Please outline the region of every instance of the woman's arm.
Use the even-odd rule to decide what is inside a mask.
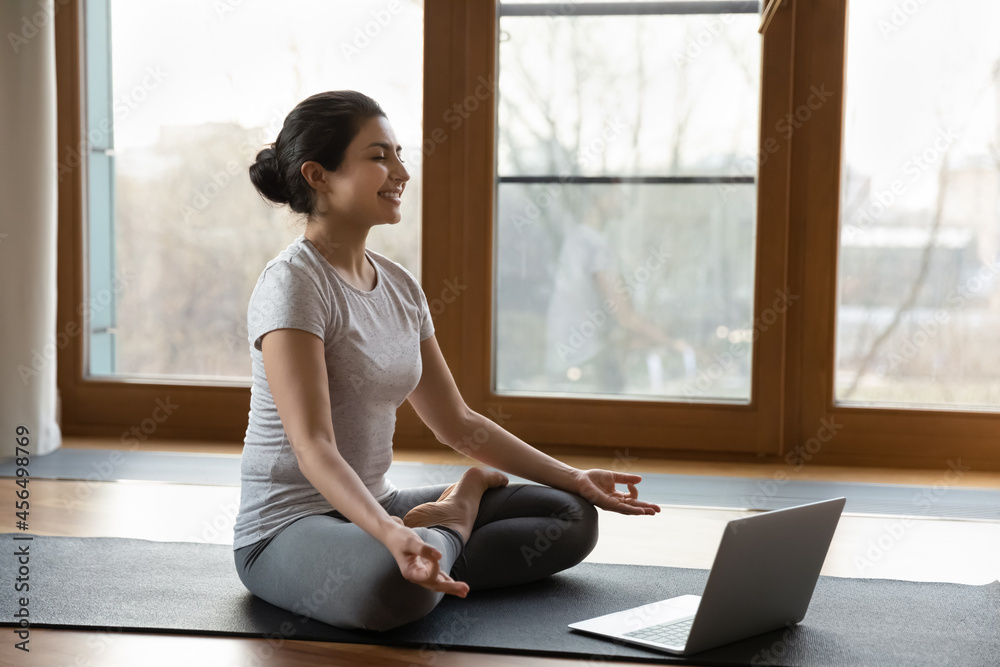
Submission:
[[[323,341],[312,333],[295,329],[278,329],[264,335],[261,344],[266,376],[283,428],[287,434],[301,472],[320,494],[348,519],[384,544],[395,558],[405,578],[429,589],[464,596],[468,591],[467,584],[455,581],[436,565],[442,554],[429,544],[424,543],[413,530],[403,525],[401,520],[390,516],[369,491],[356,472],[338,452],[334,434]]]
[[[264,335],[261,344],[266,376],[283,427],[287,434],[301,471],[308,481],[336,508],[346,517],[381,541],[398,526],[367,489],[357,474],[342,457],[337,449],[331,416],[328,379],[325,374],[326,367],[322,340],[310,332],[294,329],[279,329]]]
[[[652,514],[660,510],[658,506],[637,500],[636,484],[642,479],[639,475],[603,470],[579,470],[541,452],[482,415],[471,410],[462,399],[434,335],[421,342],[422,375],[418,385],[408,398],[418,415],[431,430],[439,441],[468,456],[503,471],[535,482],[580,495],[602,508],[628,514]],[[628,484],[628,494],[615,490],[615,484]]]
[[[461,431],[464,435],[461,440],[449,446],[468,456],[503,471],[538,483],[574,493],[578,492],[582,471],[541,452],[483,415],[470,410]]]

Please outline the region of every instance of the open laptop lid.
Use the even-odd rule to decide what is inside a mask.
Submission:
[[[841,497],[833,499],[754,515],[730,521],[727,525],[698,608],[698,612],[684,648],[685,655],[767,632],[797,623],[804,618],[846,500]]]

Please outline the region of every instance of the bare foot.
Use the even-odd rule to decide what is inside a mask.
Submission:
[[[502,472],[478,467],[472,467],[464,473],[461,479],[447,488],[435,502],[424,503],[413,508],[403,518],[404,525],[412,528],[439,525],[447,526],[457,531],[462,537],[464,542],[468,541],[477,515],[481,498],[487,488],[505,486],[509,480]]]

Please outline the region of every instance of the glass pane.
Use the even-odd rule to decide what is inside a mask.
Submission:
[[[287,113],[302,99],[324,90],[356,89],[374,98],[384,109],[402,146],[410,177],[400,225],[372,228],[367,245],[409,268],[419,278],[422,109],[423,0],[336,2],[325,0],[291,0],[279,3],[241,3],[168,0],[110,1],[115,171],[112,264],[103,272],[123,277],[115,287],[115,375],[187,381],[251,381],[245,314],[250,295],[264,265],[304,231],[304,220],[287,209],[266,206],[250,183],[247,170],[257,151],[275,138]],[[92,252],[90,262],[110,262]]]
[[[746,3],[747,14],[506,16],[501,8],[499,65],[498,178],[494,271],[494,387],[497,392],[747,402],[750,398],[757,158],[759,137],[760,43],[758,5]]]
[[[993,28],[1000,24],[1000,4],[989,0],[958,0],[946,3],[900,3],[895,0],[870,0],[852,3],[849,17],[838,290],[836,399],[841,403],[960,409],[1000,408],[1000,356],[994,339],[1000,325],[1000,292],[997,288],[1000,242],[1000,43]]]

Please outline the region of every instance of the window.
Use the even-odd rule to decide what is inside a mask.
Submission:
[[[247,177],[247,168],[261,148],[274,140],[287,113],[303,98],[326,89],[357,89],[381,103],[402,145],[411,179],[400,225],[373,228],[368,245],[420,275],[421,161],[423,10],[421,1],[331,3],[325,0],[300,0],[279,3],[99,0],[86,3],[88,165],[87,223],[89,295],[92,315],[88,338],[87,373],[88,377],[250,385],[250,363],[245,319],[249,296],[264,265],[305,229],[295,214],[263,203]]]
[[[652,3],[628,2],[561,6],[500,3],[494,321],[496,326],[494,384],[497,393],[638,396],[684,400],[727,400],[748,404],[751,395],[756,188],[760,92],[759,5],[755,2]],[[717,359],[726,361],[721,371],[706,372]]]
[[[896,405],[909,408],[1000,409],[1000,357],[993,339],[1000,326],[1000,164],[1000,44],[989,27],[1000,24],[1000,7],[994,2],[970,0],[946,3],[853,2],[849,13],[844,150],[841,203],[836,398],[843,405]]]
[[[387,252],[420,274],[442,350],[468,405],[542,450],[593,451],[599,466],[626,470],[647,453],[731,460],[998,469],[996,363],[989,341],[998,307],[993,267],[998,249],[998,78],[996,41],[983,32],[999,18],[985,0],[944,3],[853,2],[842,0],[783,0],[763,37],[755,33],[761,6],[744,2],[499,3],[492,0],[436,0],[425,5],[401,4],[427,35],[419,43],[400,12],[382,26],[376,4],[363,6],[353,24],[322,22],[327,43],[359,44],[361,56],[379,62],[378,75],[357,81],[360,65],[320,88],[365,87],[384,102],[421,182],[419,211],[404,212],[413,240]],[[60,180],[60,330],[71,330],[77,304],[116,290],[116,278],[139,274],[170,285],[176,250],[218,242],[228,233],[254,248],[269,221],[199,230],[167,225],[161,206],[144,210],[123,195],[124,178],[170,169],[169,155],[142,163],[126,137],[162,136],[155,95],[178,82],[169,75],[102,138],[98,123],[86,182],[79,168]],[[209,371],[173,366],[178,374],[144,378],[123,367],[128,289],[109,303],[94,302],[89,357],[76,337],[59,355],[64,434],[107,435],[130,433],[237,441],[245,432],[249,391],[238,373],[221,376],[224,354]],[[149,62],[133,62],[120,78],[99,47],[100,3],[86,3],[94,17],[87,49],[93,86],[79,81],[81,2],[56,15],[61,147],[86,144],[81,108],[113,115],[115,98],[140,88]],[[618,377],[600,376],[584,362],[546,369],[545,350],[556,291],[570,285],[582,318],[563,317],[566,349],[591,353],[571,334],[615,330],[608,313],[585,305],[601,288],[575,281],[572,253],[558,269],[567,239],[576,239],[593,266],[615,267],[638,316],[595,350],[621,353]],[[250,78],[216,82],[225,99],[273,100],[262,89],[296,102],[294,69],[289,44],[276,44]],[[253,278],[293,233],[278,220],[272,245],[252,259],[190,253],[193,277],[243,272],[245,282],[208,302],[245,304]],[[185,13],[195,26],[183,34],[217,35],[261,20],[261,5],[233,2],[223,15]],[[148,289],[153,332],[162,313],[204,312],[201,296],[185,299],[189,286],[162,294]],[[404,402],[393,446],[435,446],[436,440]],[[189,120],[204,133],[232,129],[232,143],[267,122],[256,116]],[[190,198],[210,181],[220,164],[186,157],[189,172],[176,177]],[[140,271],[122,271],[136,260],[123,250],[160,234],[167,251],[145,253]],[[305,4],[264,17],[284,35]],[[127,235],[118,221],[127,209],[142,223]],[[76,246],[87,203],[89,249]],[[157,401],[178,406],[165,421],[155,421]],[[145,184],[146,200],[158,203],[167,191]],[[412,85],[420,97],[394,97],[390,90]],[[234,314],[211,313],[226,334]],[[170,92],[189,107],[198,95]],[[116,213],[98,225],[100,204]],[[213,202],[237,195],[231,184]],[[104,4],[113,27],[116,4]],[[175,45],[178,27],[164,32]]]

